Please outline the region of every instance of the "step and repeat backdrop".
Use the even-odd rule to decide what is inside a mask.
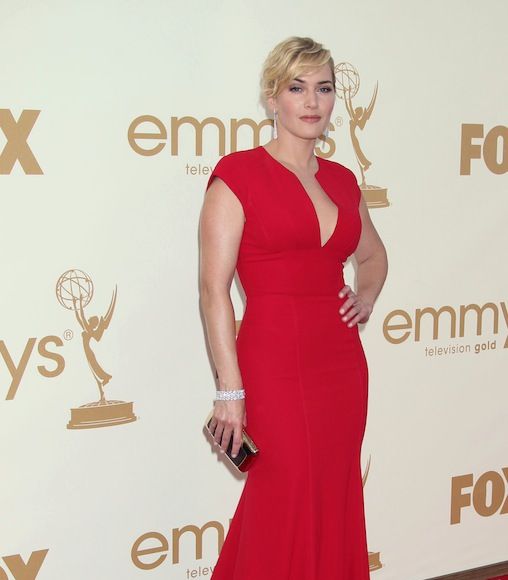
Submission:
[[[507,2],[365,0],[356,2],[148,1],[2,0],[0,30],[0,173],[2,273],[0,300],[0,580],[120,580],[209,578],[245,481],[214,450],[203,429],[216,388],[198,295],[198,220],[209,172],[222,155],[268,142],[271,122],[259,99],[260,70],[265,56],[276,43],[291,35],[311,36],[332,50],[339,90],[326,141],[318,141],[316,153],[353,169],[389,256],[389,275],[369,322],[360,328],[370,372],[368,425],[361,450],[371,575],[375,580],[419,580],[507,560],[508,504],[507,407],[508,317],[506,251],[508,244],[508,81],[505,73]],[[237,278],[230,289],[238,326],[241,322],[246,298]],[[346,282],[355,285],[354,260],[346,264]]]

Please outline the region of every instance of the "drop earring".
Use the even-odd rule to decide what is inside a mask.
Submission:
[[[274,108],[273,117],[273,126],[272,137],[273,139],[277,139],[278,138],[277,125],[277,113],[275,109]]]
[[[329,133],[328,125],[325,130],[323,132],[320,138],[323,145],[324,147],[327,143],[326,140],[327,140]]]

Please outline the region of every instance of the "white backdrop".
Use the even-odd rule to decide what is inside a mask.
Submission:
[[[209,576],[244,483],[217,457],[201,429],[216,390],[198,302],[198,219],[209,168],[220,158],[218,128],[207,123],[200,139],[185,116],[197,124],[211,116],[224,125],[225,152],[231,151],[230,127],[233,119],[264,120],[258,89],[262,61],[274,44],[291,35],[311,36],[329,48],[336,61],[353,64],[361,78],[354,106],[368,106],[377,81],[379,88],[373,114],[358,138],[371,163],[366,182],[387,188],[388,207],[371,209],[372,218],[387,248],[390,267],[387,282],[361,335],[370,367],[369,415],[362,453],[363,472],[370,466],[364,492],[373,577],[377,580],[418,580],[507,559],[508,506],[506,350],[508,330],[506,248],[508,144],[506,108],[508,83],[505,72],[507,3],[500,0],[480,4],[460,0],[323,2],[163,1],[3,1],[0,41],[0,180],[3,269],[0,311],[0,455],[2,462],[0,505],[0,578],[96,580],[158,578],[181,580]],[[107,399],[132,403],[131,422],[85,429],[67,429],[73,408],[98,400],[99,392],[90,368],[75,311],[60,304],[55,293],[58,278],[70,269],[84,271],[93,296],[83,310],[87,318],[105,316],[118,288],[111,319],[99,341],[90,341],[99,366],[113,377],[105,388]],[[334,159],[358,173],[344,102],[338,98],[333,117]],[[238,150],[255,146],[250,128],[238,131]],[[242,319],[242,294],[237,281],[231,291],[237,320]],[[347,284],[355,282],[352,263],[346,268]],[[261,143],[269,141],[270,129],[261,130]]]

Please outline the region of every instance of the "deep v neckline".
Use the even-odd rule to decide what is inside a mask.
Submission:
[[[318,156],[316,156],[318,168],[313,177],[315,178],[324,193],[337,208],[337,217],[334,229],[329,237],[323,244],[321,243],[322,237],[321,226],[315,205],[301,181],[299,177],[291,170],[270,154],[264,146],[260,145],[259,148],[263,150],[268,158],[269,158],[278,166],[293,176],[299,184],[301,190],[304,194],[312,211],[317,228],[318,244],[320,249],[324,249],[330,242],[335,235],[338,228],[341,214],[341,210],[340,205],[333,200],[331,196],[327,193],[320,180],[320,175],[322,171],[322,162]]]

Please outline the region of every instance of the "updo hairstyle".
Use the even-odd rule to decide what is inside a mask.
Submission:
[[[326,64],[330,65],[334,90],[336,90],[335,83],[334,61],[329,50],[324,48],[321,44],[308,37],[302,37],[292,36],[277,44],[268,55],[263,65],[261,79],[261,93],[264,100],[270,97],[276,97],[281,91],[286,86],[296,77],[309,72]]]

